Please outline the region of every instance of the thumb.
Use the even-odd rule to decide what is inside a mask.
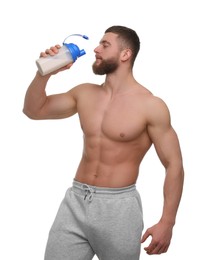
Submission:
[[[147,238],[151,235],[149,231],[147,229],[146,231],[141,239],[141,243],[145,242]]]

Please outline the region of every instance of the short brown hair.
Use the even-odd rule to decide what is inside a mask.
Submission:
[[[139,38],[137,34],[133,29],[124,26],[120,26],[116,25],[108,28],[105,32],[106,33],[111,32],[117,34],[122,40],[125,46],[131,49],[132,53],[132,67],[133,65],[140,48],[140,42]]]

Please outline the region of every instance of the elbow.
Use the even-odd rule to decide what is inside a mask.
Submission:
[[[176,168],[174,172],[175,172],[175,178],[179,180],[180,180],[180,181],[183,186],[184,181],[184,177],[185,177],[183,165],[182,164]]]
[[[179,161],[177,165],[178,171],[178,172],[182,179],[184,179],[184,173],[185,175],[184,170],[184,168],[182,159],[180,160]]]
[[[24,114],[25,115],[30,119],[35,120],[39,120],[39,117],[33,113],[32,113],[26,109],[24,107],[22,111]]]

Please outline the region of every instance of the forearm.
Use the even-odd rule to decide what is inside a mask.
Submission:
[[[33,119],[37,119],[37,115],[39,114],[40,110],[46,102],[47,98],[45,89],[48,81],[50,77],[50,75],[46,76],[42,76],[37,72],[35,77],[28,88],[25,97],[23,110],[24,114]]]
[[[173,226],[175,224],[176,216],[179,205],[181,199],[183,187],[184,177],[184,171],[182,165],[178,166],[180,167],[168,167],[166,171],[166,176],[164,184],[164,198],[163,213],[161,219],[161,221],[168,224]]]

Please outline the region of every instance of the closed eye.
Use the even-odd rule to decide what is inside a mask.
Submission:
[[[104,48],[109,47],[111,45],[108,41],[104,40],[103,39],[100,43]]]

